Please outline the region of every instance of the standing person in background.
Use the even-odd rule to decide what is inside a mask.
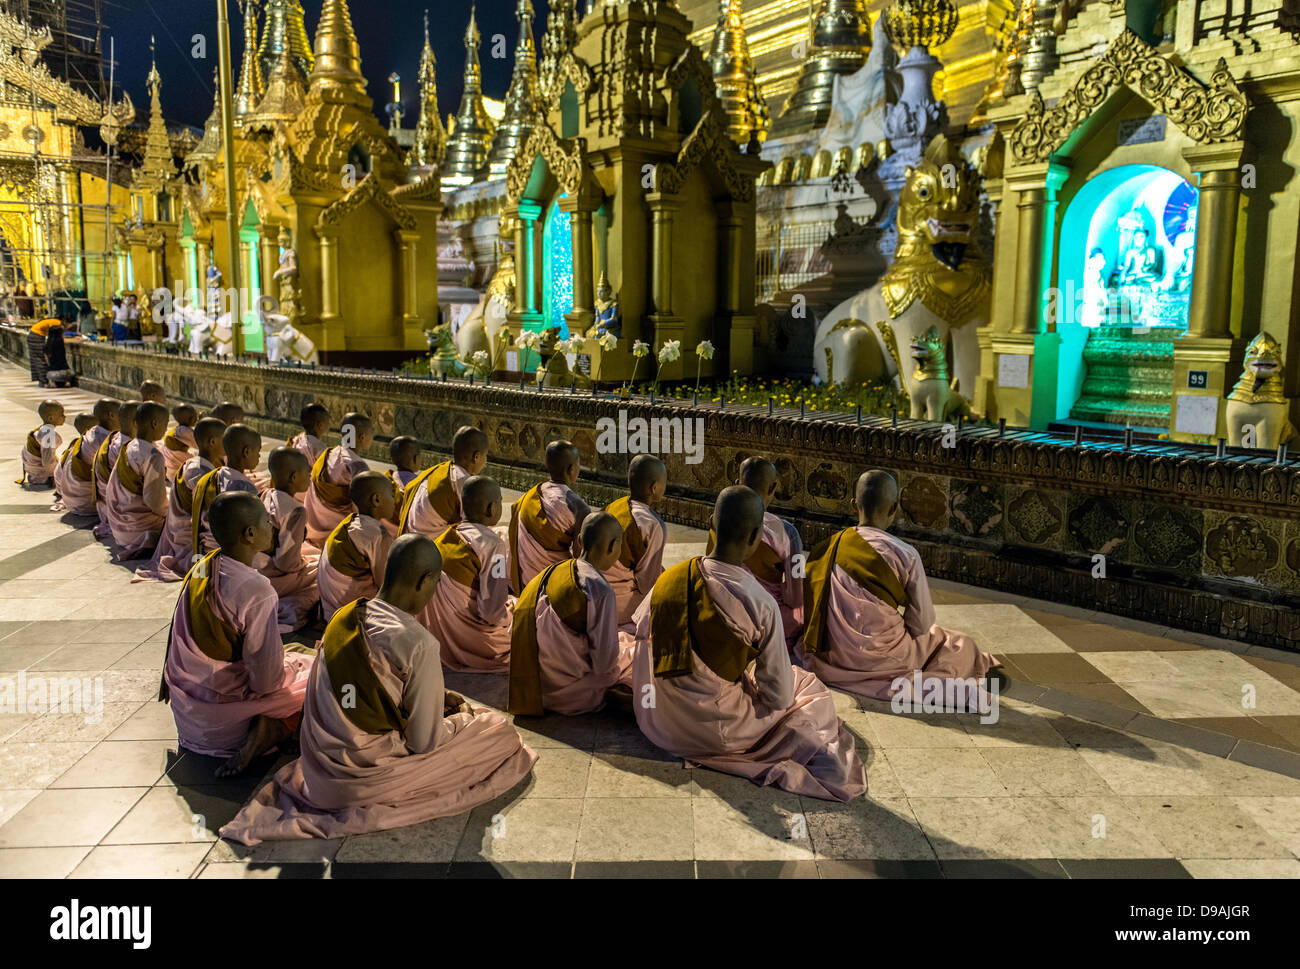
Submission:
[[[45,344],[51,328],[61,327],[61,321],[53,317],[48,317],[40,321],[31,327],[28,337],[29,363],[32,381],[43,387],[48,385],[46,377],[48,369],[45,350]]]

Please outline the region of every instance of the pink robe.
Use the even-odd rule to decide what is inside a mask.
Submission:
[[[336,526],[354,510],[351,505],[343,511],[337,511],[322,500],[313,481],[309,487],[305,497],[307,540],[322,549],[325,541]],[[340,446],[332,449],[326,461],[325,473],[329,481],[346,488],[355,476],[369,470],[369,465],[354,451]]]
[[[97,481],[99,499],[96,503],[96,512],[100,522],[93,530],[95,537],[104,540],[112,540],[112,530],[108,522],[106,501],[109,483],[119,450],[124,442],[131,439],[125,437],[120,430],[112,434],[107,452],[107,460],[110,471],[109,479],[101,478],[98,461],[92,462],[92,471]],[[95,457],[99,454],[96,450]]]
[[[255,495],[259,494],[256,484],[243,472],[234,468],[223,466],[217,470],[216,479],[217,489],[212,498],[229,491],[244,491]],[[208,512],[204,511],[201,516],[200,529],[200,554],[205,555],[217,549],[218,545],[208,525]]]
[[[763,530],[763,540],[784,562],[784,577],[782,583],[772,583],[759,578],[759,583],[778,602],[787,646],[792,650],[802,634],[804,619],[804,588],[802,569],[796,569],[797,558],[803,554],[802,542],[797,530],[792,525],[770,512],[765,512]]]
[[[637,641],[633,667],[634,712],[640,729],[654,744],[691,762],[749,778],[762,786],[773,784],[792,793],[847,802],[866,791],[865,773],[851,734],[840,723],[831,693],[814,674],[791,666],[776,602],[745,568],[703,558],[699,566],[716,609],[739,636],[759,649],[758,659],[736,684],[721,679],[696,655],[689,674],[668,678],[653,678],[653,653],[650,638],[650,599],[644,601],[637,614]]]
[[[317,570],[317,582],[324,620],[328,622],[339,608],[359,598],[375,596],[383,583],[384,571],[389,550],[394,539],[389,529],[380,521],[372,517],[358,514],[349,526],[348,533],[359,553],[366,557],[370,564],[370,572],[358,577],[346,576],[332,566],[322,543]]]
[[[900,690],[911,696],[914,672],[921,671],[922,687],[928,678],[972,680],[984,677],[997,662],[993,655],[980,651],[970,636],[938,627],[923,566],[916,548],[887,532],[865,526],[857,526],[857,533],[877,550],[905,587],[909,601],[902,616],[862,587],[837,565],[833,568],[826,622],[826,650],[810,656],[797,651],[803,664],[830,685],[868,697],[887,699]],[[983,701],[978,684],[955,684],[969,709]]]
[[[549,481],[542,484],[540,494],[543,510],[550,523],[559,530],[567,533],[572,541],[576,536],[579,523],[591,510],[586,502],[566,485]],[[571,558],[570,554],[553,552],[543,547],[528,531],[521,519],[517,527],[516,548],[521,586],[515,592],[520,592],[535,577],[551,565]]]
[[[25,438],[21,451],[21,458],[25,485],[44,486],[54,482],[59,465],[58,449],[62,444],[62,438],[55,432],[51,446],[47,446],[38,439],[41,444],[41,453],[39,457],[30,454],[27,448]]]
[[[92,482],[79,480],[71,471],[70,466],[63,477],[60,493],[66,510],[72,515],[86,517],[97,516],[97,511]],[[81,457],[86,463],[91,465],[93,475],[93,462],[104,439],[110,433],[106,428],[96,425],[82,438]]]
[[[307,456],[310,463],[314,465],[319,456],[328,447],[319,438],[303,430],[289,441],[288,446],[295,448]]]
[[[435,540],[444,532],[450,523],[444,520],[430,502],[427,487],[421,487],[414,495],[407,519],[405,532],[420,534]],[[467,471],[453,461],[450,466],[448,475],[451,486],[459,502],[464,483],[470,476]]]
[[[629,569],[621,562],[616,562],[605,575],[617,598],[619,624],[629,633],[633,633],[632,618],[644,598],[648,596],[655,582],[663,570],[662,559],[666,538],[666,527],[662,519],[647,504],[632,498],[629,508],[647,549],[634,570]]]
[[[409,715],[404,732],[366,733],[355,726],[338,703],[323,660],[315,665],[307,691],[301,730],[301,757],[282,768],[220,832],[223,837],[251,846],[267,839],[332,838],[408,825],[465,812],[510,790],[527,776],[538,756],[526,746],[506,715],[485,709],[444,717],[444,682],[439,660],[439,642],[409,615],[381,600],[368,601],[362,628],[372,666],[387,695]]]
[[[281,632],[291,632],[304,626],[320,597],[317,585],[317,573],[320,550],[306,542],[306,509],[296,498],[283,490],[273,489],[264,494],[263,501],[276,532],[276,545],[270,555],[259,555],[258,567],[271,582],[280,598],[278,613]]]
[[[171,448],[163,441],[158,446],[165,460],[168,483],[173,481],[177,473],[193,455],[193,451],[197,450],[197,444],[195,440],[193,428],[185,425],[179,425],[169,433],[187,446],[188,450],[178,451]]]
[[[183,580],[193,563],[192,534],[192,517],[181,507],[176,487],[172,487],[169,492],[167,517],[152,559],[147,564],[136,569],[132,582],[147,581],[179,582]],[[183,473],[183,479],[192,493],[202,477],[213,469],[213,465],[202,456],[194,456],[186,463]]]
[[[455,527],[478,557],[481,567],[476,585],[471,590],[444,573],[428,606],[420,618],[423,625],[440,640],[443,665],[456,672],[503,672],[509,669],[510,639],[514,597],[509,595],[508,560],[508,545],[493,529],[478,523],[462,522]]]
[[[217,587],[213,595],[214,611],[243,636],[243,656],[239,662],[221,662],[206,655],[189,633],[187,596],[181,595],[175,612],[163,675],[171,691],[170,703],[181,745],[192,752],[225,759],[236,754],[245,742],[252,720],[260,715],[284,720],[299,713],[315,655],[285,651],[279,634],[276,615],[277,595],[264,575],[226,555],[220,555],[215,572]]]
[[[142,476],[142,493],[136,496],[121,483],[116,467],[112,470],[106,494],[105,512],[114,542],[120,547],[120,558],[125,559],[141,551],[155,547],[166,522],[168,503],[167,479],[163,455],[153,443],[139,439],[132,439],[126,445],[126,458],[132,468]]]
[[[584,559],[577,559],[578,583],[587,597],[586,634],[575,633],[556,613],[544,589],[539,595],[535,617],[544,709],[567,715],[577,715],[602,709],[607,689],[619,682],[630,686],[634,641],[625,636],[621,644],[618,633],[617,601],[613,590],[602,574]]]

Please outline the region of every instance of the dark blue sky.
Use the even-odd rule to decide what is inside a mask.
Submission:
[[[149,37],[156,34],[158,67],[163,77],[163,109],[168,121],[201,126],[213,107],[212,74],[217,62],[216,25],[217,0],[110,0],[105,9],[105,55],[108,51],[108,34],[116,40],[117,84],[129,92],[144,116],[149,104],[145,80],[149,69]],[[431,36],[438,65],[439,102],[444,116],[459,106],[464,59],[463,37],[470,10],[469,0],[349,0],[352,18],[361,48],[362,64],[378,114],[389,100],[391,88],[385,80],[393,70],[402,76],[407,128],[413,126],[418,105],[417,73],[423,41],[423,11],[430,10]],[[514,12],[516,0],[479,0],[477,17],[482,38],[480,53],[486,95],[502,98],[508,85],[518,28]],[[244,34],[237,0],[228,0],[236,78]],[[303,0],[309,37],[314,38],[322,0]],[[535,0],[534,40],[540,45],[547,0]],[[193,35],[202,33],[208,37],[208,60],[192,59]],[[491,38],[499,32],[507,38],[507,58],[491,58]]]

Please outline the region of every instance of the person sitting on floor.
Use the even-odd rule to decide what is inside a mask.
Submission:
[[[762,541],[751,559],[745,561],[745,566],[774,598],[780,607],[784,634],[788,646],[792,651],[803,630],[803,542],[796,528],[767,509],[774,498],[779,481],[775,466],[766,458],[750,457],[741,463],[737,484],[744,485],[758,493],[765,507]]]
[[[287,445],[301,451],[313,467],[319,457],[326,449],[323,439],[329,429],[330,417],[328,408],[318,401],[305,405],[300,412],[300,421],[303,431],[288,440]]]
[[[369,417],[358,413],[349,413],[343,420],[341,427],[342,443],[322,452],[313,466],[311,483],[304,502],[307,512],[307,539],[319,547],[331,534],[341,521],[353,513],[354,509],[349,497],[349,486],[354,477],[369,470],[369,464],[359,455],[372,445],[374,434],[373,423]]]
[[[462,521],[448,527],[436,541],[443,561],[444,577],[420,620],[440,639],[443,664],[450,670],[461,672],[504,672],[509,665],[512,601],[507,573],[508,547],[495,530],[502,513],[502,499],[499,485],[488,476],[472,476],[463,482],[461,501]]]
[[[389,475],[397,486],[399,495],[403,493],[407,485],[418,476],[421,470],[421,445],[414,437],[406,436],[393,437],[390,443],[390,457],[396,469]]]
[[[260,463],[261,437],[257,431],[245,424],[231,424],[223,432],[224,464],[216,467],[199,480],[193,492],[191,539],[195,554],[202,555],[216,549],[216,543],[208,525],[208,509],[219,494],[231,491],[243,491],[259,496],[259,490],[249,475]]]
[[[169,481],[174,479],[179,470],[187,463],[197,445],[194,435],[194,429],[198,419],[198,411],[194,406],[187,404],[180,404],[173,408],[171,414],[176,423],[175,428],[164,435],[162,449]]]
[[[585,518],[581,532],[582,556],[549,567],[528,584],[515,606],[511,636],[509,713],[538,716],[547,710],[572,716],[602,709],[608,690],[621,683],[629,700],[634,640],[626,636],[621,646],[618,631],[616,595],[602,573],[619,560],[624,528],[613,515],[599,511]]]
[[[606,577],[617,596],[619,623],[627,632],[632,633],[632,617],[663,571],[662,560],[666,537],[666,525],[655,510],[663,501],[667,483],[667,467],[661,459],[651,454],[639,454],[630,461],[628,472],[629,494],[610,503],[605,509],[619,521],[624,529],[620,557],[606,572]]]
[[[58,450],[63,440],[54,428],[65,425],[65,414],[63,405],[56,400],[44,400],[37,409],[41,425],[29,432],[20,455],[22,477],[15,482],[29,489],[49,489],[55,484],[55,473],[59,466]]]
[[[385,563],[393,537],[385,522],[392,522],[396,513],[396,497],[393,482],[381,472],[366,471],[353,478],[349,485],[349,501],[357,510],[340,521],[328,538],[318,563],[317,580],[324,620],[328,622],[339,609],[358,598],[374,596],[383,583]]]
[[[87,518],[97,515],[97,487],[94,468],[101,445],[119,428],[118,411],[121,401],[109,398],[102,398],[93,406],[93,414],[97,423],[82,438],[80,447],[69,460],[69,473],[65,477],[61,494],[66,510],[72,515]]]
[[[248,845],[271,839],[330,838],[398,827],[465,812],[510,790],[528,775],[536,759],[504,713],[474,708],[459,695],[445,690],[437,639],[416,621],[440,582],[441,561],[433,541],[418,535],[403,535],[394,542],[387,559],[384,583],[376,598],[356,600],[338,611],[326,630],[308,687],[301,730],[301,756],[282,768],[220,832],[222,837]]]
[[[591,510],[587,504],[571,487],[578,479],[581,466],[578,449],[571,441],[552,441],[547,447],[545,459],[549,480],[530,488],[512,505],[509,529],[512,588],[519,593],[538,574],[550,566],[572,557],[582,521]]]
[[[486,434],[475,426],[461,426],[454,435],[452,445],[452,459],[438,464],[420,473],[406,488],[403,497],[399,529],[404,533],[422,534],[435,540],[451,525],[461,520],[461,489],[466,478],[483,473],[488,459],[488,440]]]
[[[223,437],[227,427],[219,420],[211,417],[199,420],[194,428],[198,454],[188,460],[172,479],[166,520],[152,559],[136,570],[133,581],[180,582],[201,556],[195,556],[193,544],[193,516],[195,492],[203,478],[223,464],[225,456]]]
[[[90,465],[80,456],[85,437],[97,423],[93,414],[84,412],[74,418],[73,425],[77,435],[60,456],[54,472],[54,484],[56,492],[56,501],[52,510],[63,511],[68,510],[64,496],[70,487],[77,487],[88,483],[87,479],[90,473]],[[68,478],[81,475],[76,485],[69,485]],[[75,461],[79,470],[74,473],[73,468]]]
[[[917,686],[930,691],[929,680],[953,681],[954,700],[966,709],[977,709],[983,702],[982,689],[989,674],[999,675],[996,658],[980,650],[969,636],[938,627],[923,564],[915,548],[887,532],[899,512],[899,489],[893,476],[882,470],[869,470],[859,477],[853,501],[859,524],[839,532],[816,549],[808,559],[805,599],[808,609],[807,626],[799,652],[805,666],[830,685],[868,697],[888,699],[901,690],[918,705],[925,697],[913,695]]]
[[[104,506],[113,541],[119,546],[119,562],[152,555],[166,522],[168,502],[167,477],[164,458],[155,443],[164,436],[168,418],[166,407],[151,401],[140,403],[135,416],[135,436],[119,449],[106,491]]]
[[[762,540],[763,502],[751,488],[732,485],[720,493],[711,518],[717,541],[710,555],[690,559],[666,570],[636,614],[637,642],[633,666],[634,713],[641,731],[652,743],[686,760],[802,795],[845,802],[866,793],[865,772],[852,736],[839,721],[833,696],[815,675],[791,665],[776,601],[743,566]]]
[[[285,446],[273,450],[267,462],[272,484],[262,499],[271,519],[275,535],[274,547],[265,563],[259,563],[261,570],[270,580],[280,598],[279,617],[281,632],[291,632],[305,626],[318,602],[317,573],[320,551],[306,541],[306,510],[298,499],[309,488],[311,467],[305,454],[297,449]]]
[[[94,468],[95,477],[96,511],[100,523],[94,527],[94,537],[104,540],[111,540],[112,534],[107,518],[106,496],[108,484],[121,448],[135,436],[135,416],[141,401],[123,402],[118,409],[118,430],[104,440],[95,459]]]
[[[291,739],[296,731],[315,653],[285,649],[278,630],[276,594],[268,579],[251,566],[254,556],[271,548],[271,522],[257,495],[231,491],[216,497],[209,516],[220,550],[207,555],[188,573],[173,616],[159,699],[171,705],[180,745],[188,751],[225,760],[215,771],[218,778],[242,774],[255,757]]]

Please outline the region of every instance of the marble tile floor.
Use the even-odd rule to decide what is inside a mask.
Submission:
[[[887,705],[837,693],[837,704],[868,768],[869,796],[847,805],[802,798],[705,769],[688,769],[644,740],[631,719],[611,713],[519,723],[540,758],[532,776],[505,796],[465,814],[397,830],[322,842],[280,842],[249,849],[219,841],[214,833],[282,762],[270,758],[240,781],[215,782],[211,759],[178,750],[169,710],[154,700],[176,586],[132,584],[110,550],[49,512],[48,494],[19,489],[17,454],[42,396],[23,370],[0,364],[0,547],[0,682],[42,676],[103,691],[98,715],[0,711],[0,875],[8,877],[828,877],[1300,877],[1300,783],[1293,762],[1300,749],[1300,658],[954,583],[933,583],[941,623],[965,630],[1004,660],[1016,681],[992,725],[968,715],[895,715]],[[451,674],[447,684],[481,705],[500,708],[507,692],[504,677]],[[668,561],[699,553],[703,535],[673,526]],[[78,391],[54,391],[73,414],[92,398]]]

